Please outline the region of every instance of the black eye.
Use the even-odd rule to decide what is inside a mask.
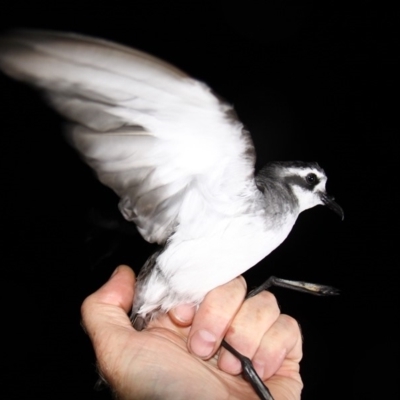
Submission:
[[[317,183],[318,179],[317,181],[317,176],[313,173],[309,173],[306,177],[306,179],[307,183],[311,185]]]

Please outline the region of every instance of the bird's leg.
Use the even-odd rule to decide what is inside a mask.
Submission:
[[[255,370],[250,359],[237,351],[228,343],[224,339],[220,345],[225,348],[237,358],[241,363],[244,377],[250,383],[257,394],[261,400],[274,400],[269,390],[264,383]]]
[[[287,280],[271,276],[261,285],[247,294],[246,299],[250,298],[273,286],[281,287],[294,290],[301,292],[322,296],[337,295],[339,294],[339,290],[333,287],[324,285],[311,283],[300,281],[295,281]],[[250,383],[261,400],[274,400],[269,390],[264,383],[255,370],[250,359],[243,355],[233,348],[230,344],[223,340],[221,345],[236,357],[241,363],[244,377]]]
[[[305,293],[313,294],[315,295],[322,296],[339,295],[339,290],[333,287],[319,284],[311,283],[300,281],[296,281],[288,280],[271,276],[261,285],[247,294],[246,299],[254,296],[265,290],[268,290],[270,287],[275,286],[289,289]]]

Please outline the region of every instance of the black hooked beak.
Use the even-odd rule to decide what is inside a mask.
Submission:
[[[340,205],[336,202],[335,201],[334,197],[329,195],[325,193],[320,193],[320,197],[323,204],[332,210],[340,216],[343,221],[344,217],[344,212]]]

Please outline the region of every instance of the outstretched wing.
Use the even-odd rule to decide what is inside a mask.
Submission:
[[[185,199],[205,197],[209,203],[232,202],[244,196],[254,172],[254,151],[250,137],[234,114],[232,107],[218,100],[204,84],[192,79],[179,70],[158,59],[136,50],[102,40],[67,33],[33,31],[15,31],[0,38],[0,68],[8,75],[31,84],[43,90],[51,105],[61,114],[73,123],[68,134],[71,142],[82,155],[85,161],[95,170],[100,181],[114,190],[120,197],[120,209],[126,219],[134,221],[143,237],[150,242],[164,243],[184,218],[195,218],[195,207],[191,211],[194,215],[182,215],[180,206]]]

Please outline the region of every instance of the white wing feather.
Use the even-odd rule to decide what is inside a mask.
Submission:
[[[230,116],[232,108],[218,100],[204,84],[190,78],[182,72],[164,62],[139,51],[105,41],[64,33],[32,31],[17,31],[0,38],[0,68],[15,78],[32,84],[44,90],[51,105],[73,123],[69,132],[70,140],[87,162],[96,172],[100,181],[114,190],[121,197],[120,208],[126,219],[134,221],[143,237],[150,242],[164,243],[180,223],[187,226],[198,217],[199,205],[207,203],[216,214],[240,208],[254,188],[254,157],[253,145],[249,136],[238,121]],[[194,206],[181,208],[183,201],[187,204],[189,198]]]

